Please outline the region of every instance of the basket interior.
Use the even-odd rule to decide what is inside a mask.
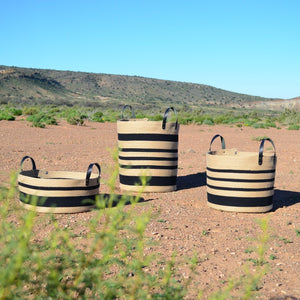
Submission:
[[[248,157],[253,156],[258,157],[259,153],[257,152],[249,152],[239,151],[236,149],[220,149],[222,150],[211,151],[207,154],[219,156],[242,157]],[[274,156],[274,152],[270,152],[264,151],[263,156],[267,157],[272,157]]]
[[[37,170],[28,170],[24,171],[21,171],[20,174],[24,176],[41,179],[47,179],[52,180],[50,179],[57,180],[85,180],[86,178],[86,173],[82,172],[75,172],[57,171]],[[94,179],[98,178],[99,175],[95,173],[91,173],[90,179]]]

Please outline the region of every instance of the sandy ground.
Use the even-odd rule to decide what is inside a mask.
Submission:
[[[177,183],[177,191],[168,193],[152,193],[142,194],[145,201],[136,207],[142,211],[149,210],[160,213],[147,227],[146,234],[158,242],[156,246],[145,249],[150,254],[152,250],[169,259],[174,251],[178,258],[191,257],[196,253],[198,258],[197,273],[194,282],[198,289],[202,289],[206,295],[226,286],[231,278],[241,276],[244,271],[244,266],[248,265],[251,272],[257,269],[249,260],[254,259],[256,254],[248,250],[256,246],[255,238],[262,232],[256,221],[268,217],[271,231],[270,239],[266,252],[268,271],[259,285],[258,299],[300,299],[300,135],[300,131],[290,131],[285,128],[279,129],[265,129],[239,128],[235,126],[180,126],[179,139],[179,163]],[[43,129],[31,127],[29,122],[19,119],[12,122],[0,121],[1,150],[0,155],[0,179],[2,183],[8,181],[10,172],[19,168],[22,157],[28,155],[34,158],[38,168],[43,169],[85,172],[90,163],[97,162],[101,165],[102,173],[100,192],[109,192],[105,182],[109,178],[110,168],[114,164],[111,153],[117,146],[116,123],[94,123],[88,122],[83,126],[72,126],[61,120],[58,126],[48,126]],[[205,157],[211,138],[217,133],[225,137],[227,148],[236,148],[242,151],[258,152],[259,142],[254,138],[268,136],[275,142],[278,159],[275,184],[274,207],[272,211],[262,214],[224,212],[207,207],[206,196],[206,162]],[[80,220],[92,218],[94,211],[69,216],[61,214],[57,216],[62,223],[68,218],[74,226],[78,226]],[[188,276],[184,268],[178,267],[184,278]],[[117,186],[117,193],[122,193]],[[220,147],[216,141],[215,148]],[[25,164],[24,168],[31,166]]]

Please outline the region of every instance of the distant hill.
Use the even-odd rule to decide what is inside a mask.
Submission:
[[[185,106],[192,108],[202,106],[217,106],[243,108],[251,108],[256,107],[264,109],[280,109],[287,104],[290,109],[294,102],[299,104],[299,98],[294,101],[288,100],[266,98],[231,92],[206,85],[148,78],[143,77],[79,72],[38,69],[0,66],[0,103],[45,104],[57,104],[94,106],[107,107],[116,107],[125,104],[131,104],[141,108],[152,107],[158,107],[170,105]]]
[[[254,106],[255,108],[265,110],[272,110],[276,111],[283,110],[286,108],[291,109],[293,109],[297,111],[300,111],[300,97],[295,97],[297,98],[287,99],[285,100],[281,99],[277,99],[269,101],[261,101],[252,103],[252,107]]]

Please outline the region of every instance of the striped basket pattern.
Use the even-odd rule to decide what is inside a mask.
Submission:
[[[18,176],[19,200],[23,207],[30,210],[34,210],[38,212],[47,213],[77,213],[87,211],[95,206],[96,197],[99,193],[100,181],[100,176],[101,170],[99,164],[95,163],[90,164],[86,173],[80,172],[50,171],[36,169],[35,161],[30,156],[25,156],[21,162],[21,170]],[[28,159],[31,160],[32,166],[32,170],[22,170],[23,162]],[[99,174],[92,173],[93,166],[97,167]]]
[[[250,152],[241,152],[234,149],[226,149],[224,140],[222,136],[217,135],[212,138],[209,150],[206,157],[207,162],[207,200],[208,206],[217,209],[226,211],[247,212],[254,213],[267,212],[273,208],[273,202],[274,186],[276,163],[276,152],[274,144],[272,140],[268,138],[262,140],[260,144],[258,153]],[[217,137],[221,137],[222,150],[212,151],[211,146],[213,142]],[[265,141],[271,142],[274,152],[263,152]]]
[[[122,119],[117,122],[118,141],[119,153],[119,169],[120,189],[127,191],[140,191],[142,185],[142,178],[146,179],[147,185],[143,188],[143,192],[168,192],[176,190],[176,186],[178,162],[178,138],[179,126],[178,121],[174,122],[167,122],[167,118],[170,111],[176,112],[172,106],[166,110],[162,121],[149,121],[146,119],[135,119],[134,111],[131,106],[127,105],[123,107],[122,115]],[[131,109],[133,118],[128,120],[123,118],[124,109],[128,107]]]

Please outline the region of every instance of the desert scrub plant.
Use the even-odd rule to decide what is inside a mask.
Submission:
[[[262,122],[258,122],[260,123],[254,123],[250,126],[253,128],[258,129],[260,128],[261,129],[269,129],[270,126],[269,125]]]
[[[260,136],[254,137],[254,135],[251,139],[254,141],[262,141],[263,139],[267,139],[270,137],[266,136]]]
[[[125,195],[118,198],[112,193],[108,196],[100,195],[96,203],[97,207],[89,219],[82,222],[85,234],[75,234],[76,228],[61,225],[61,217],[48,214],[40,216],[33,211],[24,211],[17,207],[12,208],[17,193],[14,176],[9,187],[1,189],[0,200],[0,268],[0,299],[11,299],[15,298],[30,299],[34,298],[47,299],[72,299],[76,298],[87,299],[182,299],[186,294],[189,281],[179,282],[176,277],[176,266],[174,257],[163,264],[167,267],[157,272],[148,271],[155,262],[154,254],[145,255],[145,248],[149,240],[145,238],[145,229],[151,218],[151,214],[147,212],[140,214],[135,208],[140,196],[130,197]],[[48,227],[47,233],[44,237],[38,234],[43,227]],[[113,186],[115,178],[110,182]]]
[[[62,111],[56,113],[57,117],[60,118],[65,119],[69,124],[74,125],[83,125],[86,119],[88,119],[88,116],[86,112],[85,111],[86,109],[82,107],[76,107],[78,106],[74,107],[70,107],[72,108],[66,107],[62,107],[64,108],[60,110]]]
[[[69,124],[74,125],[83,125],[86,118],[85,116],[77,112],[75,112],[73,113],[69,115],[68,115],[66,119]]]
[[[278,116],[277,120],[282,124],[289,124],[287,125],[299,124],[300,122],[300,113],[293,109],[291,109],[285,108],[284,112],[283,112]]]
[[[12,114],[5,110],[0,110],[0,122],[1,120],[14,121],[15,119],[15,118]]]
[[[5,110],[9,113],[14,116],[21,116],[23,112],[22,113],[22,109],[18,109],[14,107],[7,107]]]
[[[95,112],[92,116],[91,119],[91,120],[97,122],[104,122],[103,115],[104,114],[100,111]]]
[[[291,124],[290,126],[289,124],[288,130],[299,130],[300,129],[300,125],[295,124]]]
[[[149,116],[149,120],[152,121],[162,121],[163,119],[163,115],[159,114],[155,114],[157,115]]]
[[[36,127],[43,128],[47,125],[57,125],[57,121],[54,116],[45,112],[39,112],[39,113],[32,115],[29,116],[25,119],[30,122],[31,122],[33,127]]]
[[[40,108],[34,106],[30,106],[30,107],[25,106],[22,111],[24,115],[34,115],[38,113],[39,113],[40,109]]]

